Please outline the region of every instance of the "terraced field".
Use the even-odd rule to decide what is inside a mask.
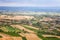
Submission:
[[[28,33],[21,34],[25,36],[27,40],[41,40],[35,33],[35,32],[23,27],[24,26],[18,25],[10,25],[16,27],[22,30],[24,29],[24,31],[30,32]]]
[[[0,29],[2,29],[4,28],[4,32],[0,32],[0,36],[2,36],[3,38],[0,38],[0,40],[60,40],[60,36],[56,36],[56,37],[49,37],[49,35],[45,35],[43,36],[43,34],[39,33],[38,27],[37,29],[34,27],[31,26],[31,27],[27,25],[10,25],[10,26],[6,26]],[[6,27],[8,31],[6,31]],[[6,32],[8,32],[7,34]],[[46,36],[48,36],[47,38]],[[45,37],[44,36],[45,36]]]
[[[24,26],[18,25],[12,25],[10,26],[15,27],[21,30],[24,30],[30,33],[34,33],[34,31],[32,31],[23,27]]]
[[[27,25],[23,25],[23,27],[33,31],[37,33],[36,34],[40,39],[45,40],[60,40],[60,36],[49,37],[48,35],[48,37],[44,37],[42,33],[40,32],[42,31],[37,30],[32,28]]]
[[[19,35],[18,32],[19,32],[20,34],[21,30],[17,28],[13,28],[12,26],[6,25],[2,25],[4,26],[0,27],[0,36],[2,36],[2,38],[0,38],[0,40],[24,40],[25,38]],[[3,29],[4,29],[4,30],[3,31]],[[6,32],[6,30],[7,30],[7,31]]]

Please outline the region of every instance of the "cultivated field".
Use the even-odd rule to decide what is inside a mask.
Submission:
[[[24,29],[24,31],[30,32],[28,33],[21,34],[25,37],[26,37],[27,40],[42,40],[33,32],[35,31],[32,31],[23,27],[24,26],[16,25],[12,25],[10,26],[18,28],[22,30]]]

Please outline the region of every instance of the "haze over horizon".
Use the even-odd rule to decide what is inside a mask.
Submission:
[[[15,7],[22,7],[20,6],[25,7],[60,7],[60,0],[0,0],[0,6],[4,6]]]

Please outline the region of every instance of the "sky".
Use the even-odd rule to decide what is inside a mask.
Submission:
[[[14,7],[12,6],[17,7],[23,6],[34,7],[60,7],[60,0],[0,0],[0,6],[10,6]]]

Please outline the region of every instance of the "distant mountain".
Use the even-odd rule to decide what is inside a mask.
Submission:
[[[58,7],[0,7],[0,11],[9,11],[14,12],[18,11],[22,12],[20,11],[25,12],[31,12],[29,11],[34,12],[60,12],[60,8]]]

